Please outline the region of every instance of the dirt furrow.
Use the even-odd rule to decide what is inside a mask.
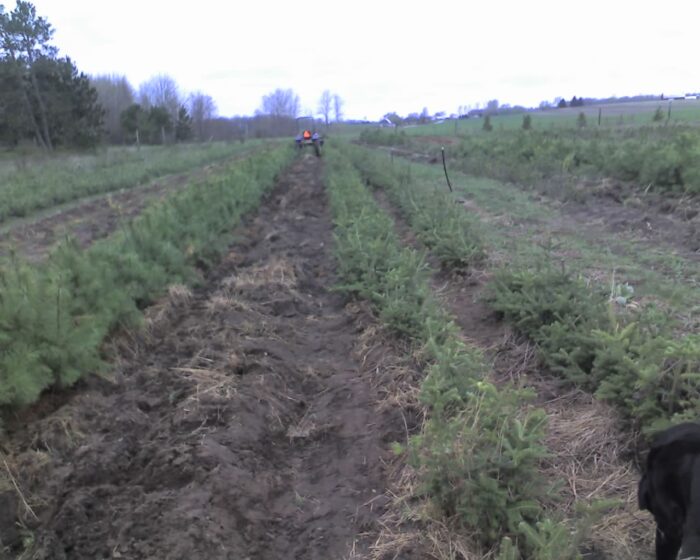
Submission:
[[[344,297],[330,290],[335,281],[331,222],[321,179],[321,160],[306,156],[297,161],[240,236],[239,241],[204,286],[193,293],[174,286],[167,301],[150,311],[148,333],[120,342],[114,384],[95,381],[52,414],[24,428],[14,428],[12,466],[39,520],[19,507],[22,520],[35,541],[32,558],[90,560],[107,558],[152,559],[339,559],[364,551],[385,504],[383,459],[387,445],[405,426],[389,411],[377,412],[377,390],[365,375],[356,351],[362,326]]]

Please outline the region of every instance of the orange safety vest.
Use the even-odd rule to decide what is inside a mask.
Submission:
[[[309,130],[305,130],[303,133],[304,140],[305,139],[310,139],[311,137],[311,132]]]

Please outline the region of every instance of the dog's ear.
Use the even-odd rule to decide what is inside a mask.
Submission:
[[[639,483],[638,490],[638,505],[641,510],[647,510],[653,513],[651,499],[649,483],[646,473],[641,479]]]

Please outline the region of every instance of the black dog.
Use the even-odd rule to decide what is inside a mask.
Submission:
[[[638,490],[639,508],[651,511],[657,524],[656,537],[656,560],[683,560],[700,559],[700,424],[684,423],[667,429],[656,436],[651,446],[647,461],[647,471],[640,481]]]

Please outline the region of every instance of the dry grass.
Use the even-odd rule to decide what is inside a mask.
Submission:
[[[482,560],[494,557],[493,553],[479,549],[472,535],[448,521],[444,521],[440,512],[435,511],[431,502],[424,498],[418,498],[418,480],[416,471],[404,463],[404,458],[398,456],[387,467],[389,477],[392,482],[388,495],[391,501],[387,511],[380,520],[381,528],[370,550],[367,560],[423,559],[446,560]]]
[[[538,403],[548,415],[548,429],[545,444],[552,458],[542,466],[544,475],[551,480],[563,481],[563,485],[557,493],[558,501],[548,506],[562,515],[574,526],[578,521],[584,532],[584,546],[592,547],[617,560],[638,559],[642,550],[653,550],[654,523],[652,517],[637,508],[637,488],[639,474],[629,458],[633,453],[634,438],[621,430],[622,421],[614,409],[581,390],[564,389],[561,380],[541,375],[535,347],[532,343],[522,341],[519,337],[512,336],[503,343],[503,351],[496,364],[499,379],[534,388],[538,396]],[[582,509],[598,502],[616,504],[590,516],[590,527]]]
[[[297,284],[297,278],[294,266],[290,261],[284,259],[274,258],[262,265],[251,267],[224,279],[222,283],[224,287],[230,290],[237,290],[265,285],[274,284],[280,285],[292,290]]]
[[[192,292],[187,286],[179,284],[169,286],[167,296],[160,301],[145,310],[145,324],[147,333],[154,333],[157,328],[163,325],[173,318],[178,311],[191,304],[193,296]]]
[[[621,421],[613,409],[581,391],[563,392],[559,380],[543,379],[539,374],[535,347],[511,336],[501,341],[496,370],[500,383],[507,382],[534,387],[540,396],[538,405],[544,407],[549,419],[546,443],[552,458],[541,468],[546,479],[563,482],[554,500],[546,505],[556,517],[563,515],[568,523],[579,528],[584,547],[602,552],[609,558],[619,560],[638,559],[641,551],[653,551],[654,522],[651,516],[638,510],[636,493],[639,476],[629,459],[631,438],[620,430]],[[470,560],[495,558],[495,552],[480,550],[464,529],[445,521],[440,512],[435,512],[429,501],[418,497],[416,473],[399,456],[392,467],[391,503],[381,521],[381,529],[371,549],[370,559],[429,558],[444,560]],[[420,380],[416,375],[415,365],[397,357],[411,352],[397,352],[393,358],[379,349],[392,345],[391,337],[374,325],[363,330],[358,341],[358,350],[365,368],[375,376],[381,397],[378,409],[420,409],[423,419],[425,413],[418,400]],[[608,504],[607,508],[595,513],[596,502]],[[583,513],[587,506],[590,513]]]
[[[581,505],[590,505],[598,501],[611,501],[617,504],[593,518],[585,542],[615,559],[639,559],[640,550],[653,550],[654,523],[651,516],[638,510],[637,499],[637,487],[639,475],[627,458],[631,452],[629,436],[620,431],[621,420],[612,408],[598,401],[590,395],[577,391],[573,391],[543,404],[549,419],[546,445],[552,454],[552,458],[543,468],[546,476],[567,482],[559,493],[560,502],[556,508],[571,519],[579,518]]]
[[[11,491],[16,495],[18,508],[18,520],[23,524],[29,521],[35,521],[39,519],[34,509],[44,505],[36,496],[32,496],[26,489],[26,481],[22,480],[27,477],[27,471],[37,472],[45,466],[50,459],[46,453],[34,453],[30,451],[17,457],[0,453],[0,492]],[[36,458],[36,463],[31,461]]]
[[[373,538],[368,554],[361,554],[353,547],[345,558],[349,560],[396,560],[400,559],[471,560],[490,557],[479,552],[472,539],[463,530],[442,521],[443,517],[428,499],[420,497],[417,472],[406,463],[406,455],[392,456],[384,464],[388,483],[386,496],[391,500],[379,522],[380,528]],[[363,374],[370,377],[379,397],[377,404],[378,412],[398,411],[402,419],[407,443],[411,435],[422,431],[426,410],[419,402],[420,386],[423,377],[419,352],[397,339],[373,321],[368,321],[358,338],[355,351],[362,365]],[[368,313],[366,309],[360,306],[353,310],[356,314]],[[406,418],[414,418],[413,424],[409,425]]]
[[[421,416],[425,412],[419,401],[422,373],[416,364],[404,356],[411,356],[411,349],[404,343],[398,342],[395,337],[375,323],[371,323],[363,329],[358,338],[355,351],[362,365],[363,372],[371,378],[379,396],[377,407],[378,411],[397,410],[401,411],[402,415],[410,411],[420,411]],[[404,415],[405,429],[408,437],[409,428],[406,423]],[[395,348],[395,352],[387,352],[386,348]]]
[[[218,313],[233,310],[243,312],[252,312],[253,310],[249,304],[240,298],[233,295],[221,294],[215,294],[205,302],[205,307],[209,315],[214,315]]]

